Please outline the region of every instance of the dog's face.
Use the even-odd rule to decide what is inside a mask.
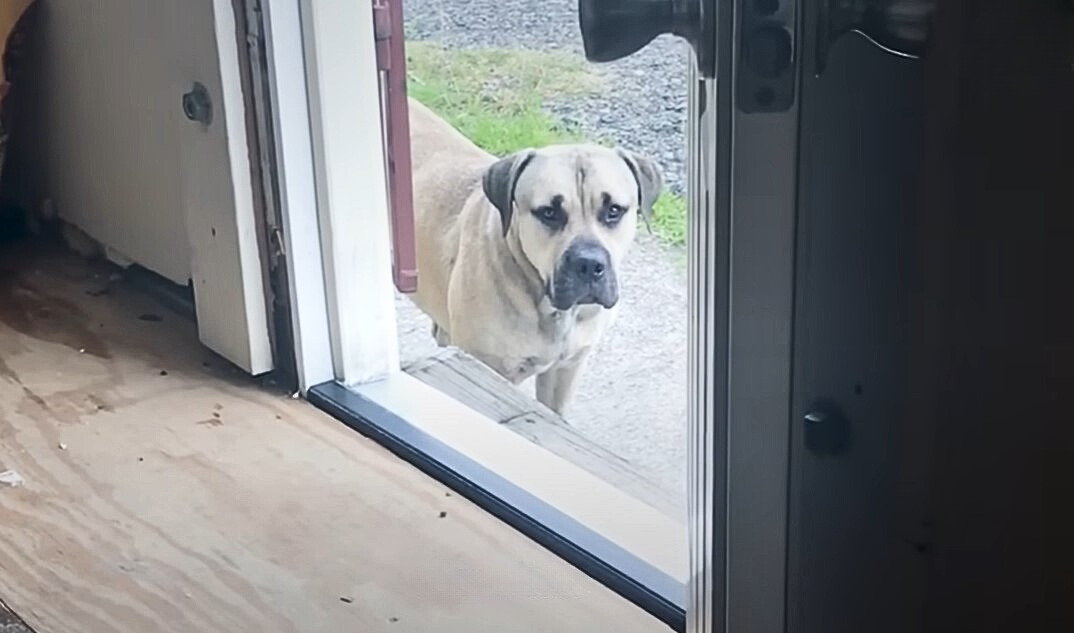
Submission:
[[[549,146],[538,150],[524,150],[496,161],[485,173],[483,185],[485,195],[500,212],[504,236],[514,232],[525,257],[539,274],[552,303],[558,310],[566,310],[576,305],[597,304],[609,309],[619,301],[618,273],[621,262],[634,240],[639,218],[648,223],[652,213],[652,207],[663,186],[663,171],[651,160],[624,150],[585,144]]]

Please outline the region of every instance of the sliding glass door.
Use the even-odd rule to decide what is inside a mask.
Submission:
[[[925,0],[581,0],[577,3],[586,58],[595,63],[633,55],[660,34],[675,33],[690,44],[686,237],[689,297],[689,561],[682,551],[679,516],[650,500],[620,460],[589,460],[590,469],[511,430],[512,421],[545,422],[528,400],[465,363],[465,384],[491,384],[481,401],[442,391],[400,367],[392,271],[402,293],[413,242],[404,238],[409,222],[392,221],[378,76],[386,60],[376,52],[393,31],[373,24],[374,11],[388,5],[272,0],[265,4],[270,30],[271,83],[280,113],[276,126],[286,187],[285,210],[302,394],[486,508],[677,630],[740,632],[908,630],[918,610],[924,524],[918,466],[928,442],[902,441],[912,428],[903,420],[908,228],[919,180],[921,55],[932,2]],[[580,446],[571,428],[550,413],[548,427]],[[619,465],[610,477],[603,462]]]
[[[921,61],[932,3],[919,1],[829,2],[824,0],[710,1],[708,9],[715,19],[712,77],[697,72],[691,83],[691,359],[691,582],[688,631],[911,631],[920,612],[925,530],[923,491],[914,486],[927,445],[904,420],[909,230],[920,181]]]

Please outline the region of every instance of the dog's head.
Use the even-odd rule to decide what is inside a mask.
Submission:
[[[540,276],[550,300],[557,309],[564,310],[583,304],[597,304],[609,309],[617,303],[619,295],[618,272],[621,261],[633,242],[639,218],[648,224],[652,214],[653,206],[663,187],[663,172],[656,162],[623,149],[586,144],[564,144],[520,151],[498,160],[484,174],[483,187],[486,197],[499,210],[504,237],[514,232],[523,254]]]

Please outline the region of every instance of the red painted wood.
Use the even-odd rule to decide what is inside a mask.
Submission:
[[[378,67],[382,74],[382,110],[385,116],[386,155],[391,222],[393,269],[393,278],[396,288],[402,293],[411,293],[417,290],[418,276],[416,257],[409,120],[407,101],[405,44],[404,40],[402,0],[372,0],[375,38]]]

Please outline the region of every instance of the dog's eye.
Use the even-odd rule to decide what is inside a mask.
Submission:
[[[532,213],[544,224],[551,229],[557,229],[566,224],[566,216],[564,210],[556,206],[543,206],[533,209]]]
[[[601,215],[601,221],[608,226],[614,226],[620,221],[626,212],[625,208],[619,205],[612,204],[606,207]]]

